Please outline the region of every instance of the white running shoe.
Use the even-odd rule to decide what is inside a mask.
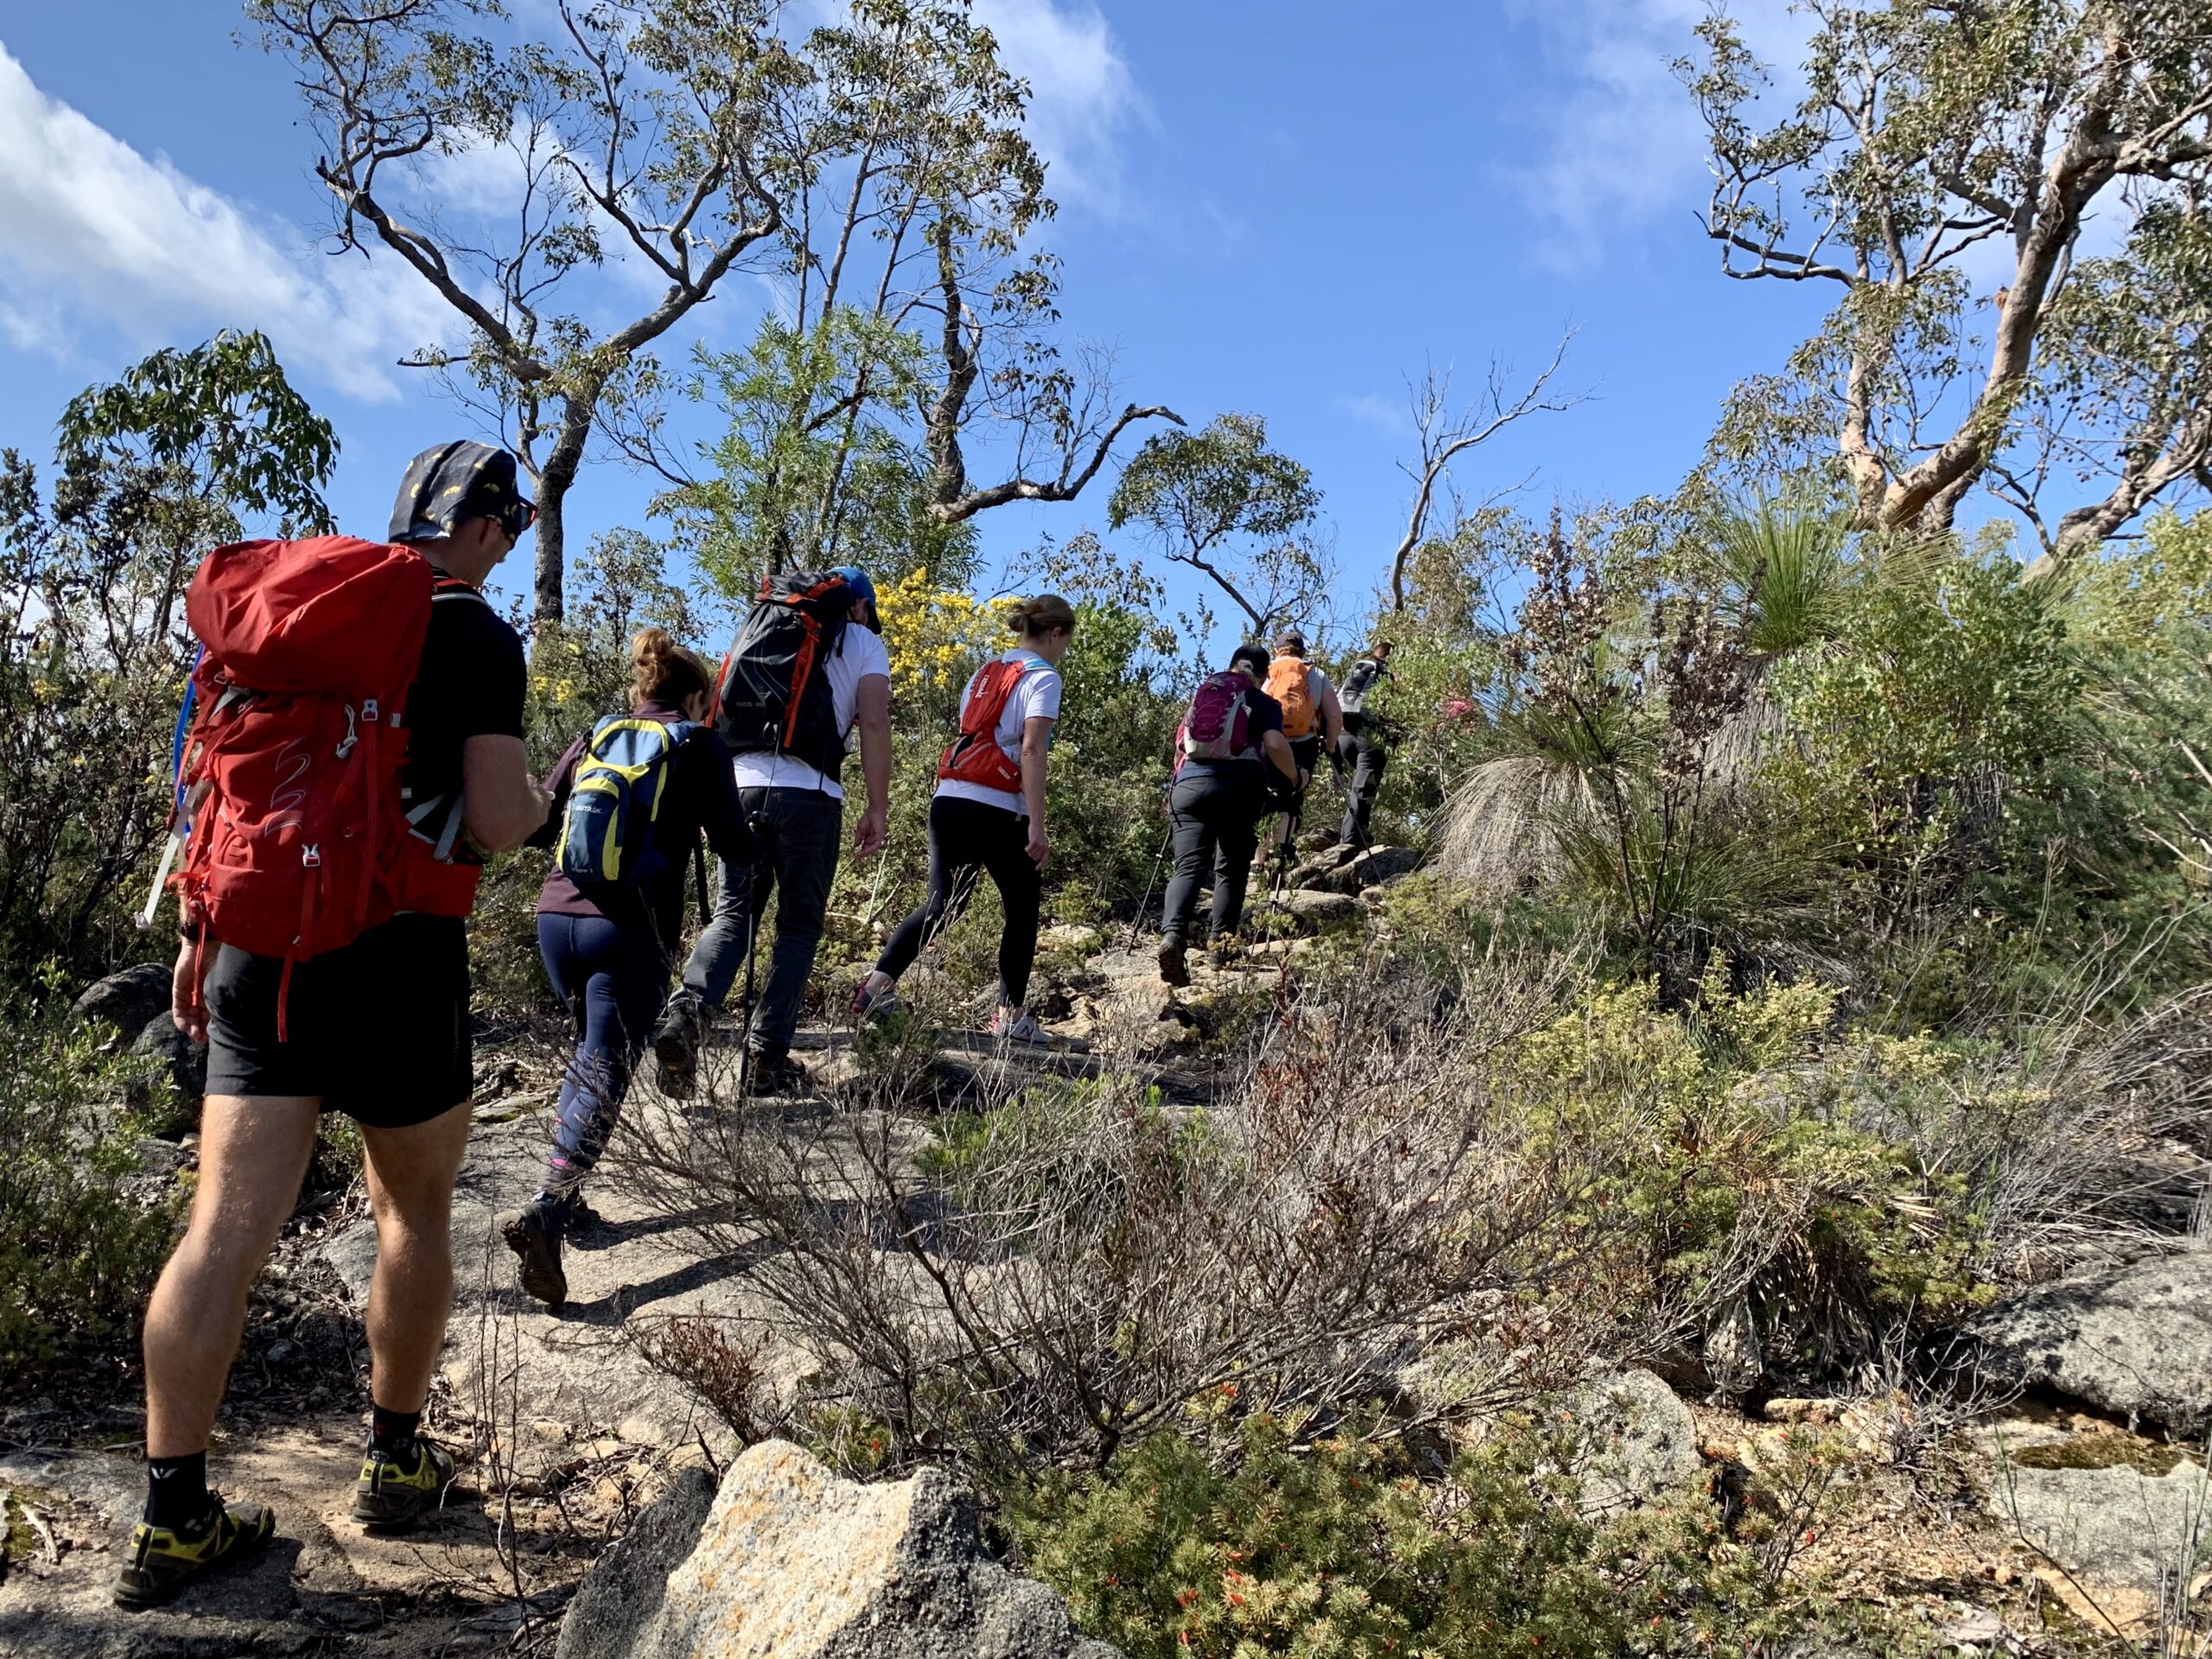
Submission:
[[[1046,1046],[1053,1041],[1052,1035],[1026,1012],[1001,1006],[995,1014],[991,1027],[991,1034],[995,1039]]]

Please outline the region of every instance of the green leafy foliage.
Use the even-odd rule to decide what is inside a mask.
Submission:
[[[308,527],[327,521],[321,495],[336,454],[331,430],[292,390],[260,335],[226,334],[193,351],[156,353],[113,383],[88,388],[65,411],[58,467],[48,488],[31,463],[12,450],[0,457],[0,945],[11,961],[30,962],[53,956],[86,973],[109,962],[127,927],[125,884],[150,873],[150,855],[167,830],[169,737],[194,648],[184,619],[183,594],[200,556],[270,512]]]
[[[1135,1446],[1109,1476],[1046,1477],[1008,1495],[1000,1521],[1020,1548],[1024,1566],[1062,1593],[1079,1626],[1138,1659],[1282,1655],[1348,1659],[1399,1653],[1456,1659],[1539,1654],[1597,1656],[1750,1652],[1773,1627],[1774,1599],[1735,1552],[1714,1546],[1713,1506],[1697,1495],[1629,1516],[1599,1521],[1582,1512],[1573,1447],[1527,1425],[1503,1425],[1437,1478],[1418,1478],[1401,1447],[1350,1430],[1312,1436],[1311,1424],[1262,1414],[1232,1424],[1226,1458],[1180,1434],[1159,1434]],[[1206,1414],[1225,1414],[1237,1389],[1229,1384]]]
[[[1164,558],[1186,565],[1205,576],[1243,613],[1253,639],[1284,624],[1302,622],[1325,594],[1328,572],[1313,543],[1300,535],[1318,511],[1320,496],[1306,467],[1268,444],[1266,423],[1255,415],[1230,412],[1196,433],[1179,430],[1154,434],[1127,464],[1109,501],[1109,522],[1116,530],[1136,525]]]
[[[181,1200],[135,1192],[137,1126],[111,1103],[122,1099],[130,1067],[100,1046],[112,1033],[67,1028],[58,976],[48,974],[33,986],[11,988],[7,1001],[12,1039],[0,1049],[0,1141],[9,1151],[0,1161],[0,1371],[25,1379],[125,1346],[181,1219]]]
[[[923,568],[957,585],[971,579],[976,563],[974,526],[944,523],[930,512],[930,461],[908,428],[908,413],[923,392],[926,367],[921,340],[880,316],[839,306],[802,331],[771,315],[745,353],[700,353],[692,395],[721,406],[731,421],[728,433],[706,453],[715,474],[671,492],[658,502],[700,567],[734,599],[748,597],[761,572],[858,562],[884,585]]]

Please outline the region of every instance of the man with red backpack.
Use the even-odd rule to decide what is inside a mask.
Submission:
[[[144,1324],[149,1495],[116,1586],[119,1605],[152,1606],[212,1568],[251,1554],[274,1532],[267,1509],[226,1506],[206,1485],[206,1453],[254,1280],[296,1202],[322,1110],[341,1110],[359,1122],[378,1248],[366,1314],[373,1420],[352,1511],[366,1526],[403,1530],[439,1503],[455,1465],[418,1430],[451,1304],[450,1199],[468,1133],[473,1074],[466,929],[481,855],[520,845],[545,819],[548,798],[530,779],[523,739],[524,664],[521,643],[478,589],[535,518],[509,453],[458,441],[418,455],[403,481],[385,544],[335,537],[218,549],[203,561],[187,604],[205,646],[186,772],[192,823],[179,885],[184,936],[173,977],[175,1024],[210,1048],[196,1188],[188,1228],[152,1294]]]
[[[841,776],[850,733],[858,727],[868,804],[851,836],[854,852],[864,858],[884,844],[891,764],[888,654],[879,636],[874,584],[856,566],[840,566],[823,572],[787,573],[766,578],[720,672],[712,723],[734,756],[734,775],[754,837],[756,861],[749,867],[722,863],[715,913],[695,946],[653,1037],[660,1089],[679,1098],[692,1093],[699,1044],[753,950],[753,927],[772,892],[778,894],[778,931],[765,982],[751,1014],[745,1087],[749,1094],[774,1096],[803,1091],[808,1078],[788,1052],[805,985],[816,958],[840,852],[843,805]]]
[[[1268,671],[1268,654],[1257,644],[1238,645],[1226,671],[1208,677],[1198,688],[1177,734],[1177,763],[1169,799],[1174,868],[1166,893],[1163,934],[1158,958],[1162,980],[1170,986],[1187,985],[1186,944],[1200,889],[1212,868],[1211,936],[1216,949],[1224,948],[1239,927],[1260,818],[1270,809],[1270,795],[1287,798],[1298,785],[1299,773],[1282,727],[1281,705],[1261,688]]]

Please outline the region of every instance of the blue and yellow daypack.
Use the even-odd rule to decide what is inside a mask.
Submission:
[[[637,886],[664,862],[655,846],[654,825],[677,749],[700,726],[690,721],[662,721],[636,716],[610,716],[599,721],[576,764],[559,842],[558,862],[563,872],[578,884]]]

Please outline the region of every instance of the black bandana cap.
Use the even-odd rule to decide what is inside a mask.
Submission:
[[[396,543],[451,536],[461,517],[475,516],[497,519],[512,541],[534,522],[537,509],[520,492],[517,459],[509,452],[475,441],[458,440],[423,451],[411,461],[395,501],[386,539]]]

